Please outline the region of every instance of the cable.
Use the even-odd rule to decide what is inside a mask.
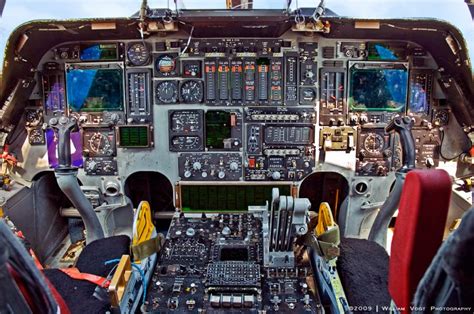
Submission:
[[[143,292],[142,303],[145,303],[146,299],[147,285],[147,281],[145,275],[143,271],[137,264],[133,263],[132,264],[131,263],[133,269],[134,268],[139,272],[140,276],[142,279],[143,286],[144,288]],[[111,263],[116,263],[120,262],[120,259],[114,259],[104,262],[105,265],[113,264]],[[111,271],[109,274],[109,276],[113,269],[117,267],[117,265],[115,265],[115,266]]]
[[[147,281],[145,275],[143,271],[137,264],[133,263],[132,262],[132,267],[136,269],[139,273],[142,279],[143,287],[144,287],[143,290],[142,303],[144,304],[146,300],[147,286]]]
[[[193,25],[190,32],[185,48],[182,50],[179,56],[181,57],[185,52],[186,54],[187,49],[188,49],[191,42],[194,30],[194,25]],[[182,23],[185,24],[187,23]]]

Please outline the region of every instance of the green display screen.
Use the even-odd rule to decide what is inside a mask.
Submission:
[[[206,114],[206,147],[209,149],[224,149],[224,140],[231,137],[231,113],[223,111],[208,111]]]
[[[122,147],[136,148],[145,147],[150,147],[149,132],[149,128],[146,126],[120,126],[119,129],[119,146]]]
[[[290,185],[276,185],[272,186],[264,185],[202,185],[198,186],[194,185],[183,185],[181,188],[181,201],[183,211],[188,212],[198,211],[205,212],[243,211],[247,211],[249,206],[258,206],[265,205],[267,201],[271,202],[272,194],[273,187],[279,188],[280,195],[290,195]]]

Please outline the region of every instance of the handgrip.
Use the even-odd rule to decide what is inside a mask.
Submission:
[[[78,127],[77,120],[73,117],[69,118],[63,115],[60,119],[52,118],[49,123],[52,128],[57,132],[58,140],[58,169],[67,169],[71,168],[71,148],[70,141],[71,138],[70,133],[76,131]]]
[[[415,168],[416,156],[414,139],[411,131],[413,124],[412,118],[406,116],[402,117],[397,116],[386,126],[385,131],[388,133],[393,131],[397,132],[400,136],[400,140],[402,148],[402,154],[403,166],[400,170],[404,172]]]

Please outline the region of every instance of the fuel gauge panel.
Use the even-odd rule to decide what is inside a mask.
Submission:
[[[204,146],[203,140],[204,136],[204,110],[170,110],[169,113],[169,142],[169,148],[171,152],[180,151],[204,151]]]

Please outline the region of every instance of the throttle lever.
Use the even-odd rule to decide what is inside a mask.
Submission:
[[[403,163],[402,167],[397,172],[407,172],[415,168],[416,164],[415,142],[411,131],[413,124],[413,120],[407,116],[403,117],[397,116],[391,120],[385,128],[385,132],[389,133],[393,131],[397,132],[400,136],[400,140],[402,148],[402,159]]]

